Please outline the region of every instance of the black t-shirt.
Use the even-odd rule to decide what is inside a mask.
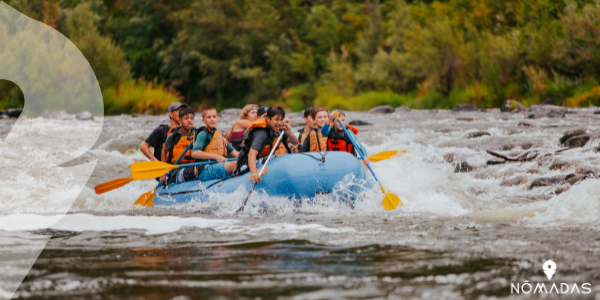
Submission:
[[[268,134],[267,130],[258,130],[253,133],[253,138],[251,146],[251,148],[260,151],[263,145],[268,138]]]
[[[161,156],[163,145],[167,138],[167,133],[171,128],[167,125],[161,125],[156,128],[152,132],[145,141],[147,143],[154,148],[154,156],[159,160],[161,160]]]

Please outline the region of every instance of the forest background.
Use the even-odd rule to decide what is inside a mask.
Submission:
[[[509,98],[527,105],[543,102],[575,107],[600,104],[600,0],[517,0],[513,1],[483,0],[404,1],[399,0],[57,0],[5,0],[8,4],[28,16],[55,28],[69,38],[88,59],[98,79],[104,98],[106,114],[135,113],[163,113],[171,102],[179,99],[195,107],[210,105],[222,109],[252,103],[264,105],[282,105],[294,112],[310,106],[356,110],[366,110],[377,105],[408,106],[412,108],[450,108],[461,103],[474,104],[481,108],[498,107]],[[22,106],[23,100],[18,88],[8,81],[0,81],[0,109]]]

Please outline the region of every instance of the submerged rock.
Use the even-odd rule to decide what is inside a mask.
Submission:
[[[584,180],[587,179],[587,175],[580,175],[570,174],[566,176],[566,182],[572,185],[574,185],[579,182]]]
[[[378,106],[373,108],[368,111],[368,113],[392,113],[395,111],[394,108],[388,105],[384,105],[382,106]]]
[[[544,177],[536,179],[531,183],[528,189],[530,190],[536,187],[540,187],[547,186],[555,185],[561,183],[565,181],[565,176],[563,175],[558,175],[560,176],[548,177]]]
[[[600,111],[595,111],[594,114],[600,114]]]
[[[559,170],[571,167],[572,165],[571,163],[567,162],[560,161],[556,161],[551,165],[549,166],[549,170]]]
[[[519,122],[517,126],[529,127],[533,126],[532,124],[525,122]]]
[[[522,149],[527,150],[532,148],[533,146],[533,144],[531,143],[526,143],[522,145],[521,144]]]
[[[527,111],[531,113],[527,117],[531,119],[544,118],[561,118],[565,117],[568,110],[564,107],[552,105],[536,105],[531,105]]]
[[[347,124],[354,126],[364,126],[371,125],[373,124],[360,120],[354,120],[350,122]]]
[[[462,162],[458,164],[457,164],[455,169],[454,172],[454,173],[463,172],[469,172],[473,170],[473,166],[472,168],[467,162]]]
[[[532,119],[545,118],[563,118],[566,116],[566,112],[562,111],[550,110],[543,112],[538,112],[532,113],[528,115],[528,118]]]
[[[454,161],[455,155],[454,153],[447,153],[449,154],[445,154],[443,157],[446,162],[451,163]]]
[[[507,100],[500,108],[501,112],[522,112],[527,110],[527,108],[525,106],[518,102],[514,100]]]
[[[487,132],[483,131],[479,131],[481,132],[477,132],[469,133],[467,137],[468,138],[476,138],[484,136],[484,135],[491,136],[491,134]]]
[[[583,147],[591,138],[591,136],[587,134],[583,135],[580,135],[569,138],[564,144],[568,147],[570,148]]]
[[[84,111],[83,111],[76,114],[76,119],[81,120],[94,120],[93,116],[90,112]]]
[[[492,165],[505,164],[506,162],[506,160],[499,158],[494,158],[492,159],[491,159],[487,161],[487,165]]]
[[[407,106],[404,105],[396,108],[395,107],[395,112],[409,112],[412,110]]]
[[[571,129],[565,132],[565,134],[560,139],[560,144],[565,144],[566,141],[570,138],[575,136],[582,135],[586,133],[586,129],[581,128],[577,128],[575,129]]]
[[[456,105],[453,109],[453,111],[479,111],[479,109],[477,106],[469,104],[458,104],[460,105]]]
[[[518,177],[503,180],[500,184],[500,186],[512,186],[525,184],[531,180],[529,176],[516,176]]]

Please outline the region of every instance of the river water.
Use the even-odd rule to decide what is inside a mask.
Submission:
[[[456,112],[441,110],[400,112],[391,114],[348,113],[348,120],[361,120],[374,124],[360,127],[358,137],[371,155],[384,150],[409,150],[406,154],[371,165],[386,188],[400,197],[404,205],[391,212],[383,210],[380,191],[368,189],[354,208],[324,198],[295,207],[287,200],[255,194],[250,203],[267,203],[266,207],[250,205],[240,217],[231,216],[246,195],[214,195],[208,202],[130,210],[137,197],[155,186],[155,180],[133,182],[124,187],[102,195],[95,195],[92,188],[97,184],[128,175],[131,163],[146,160],[138,150],[145,137],[159,124],[167,121],[165,116],[104,116],[102,134],[91,150],[57,169],[72,170],[79,178],[94,170],[82,190],[73,180],[53,180],[50,184],[69,187],[65,195],[48,196],[52,200],[23,205],[45,191],[24,175],[0,186],[3,202],[0,223],[2,245],[13,252],[0,252],[1,282],[18,285],[16,270],[28,270],[27,263],[14,264],[25,252],[37,258],[13,297],[25,299],[450,299],[533,298],[600,299],[600,156],[595,150],[599,145],[600,115],[590,108],[572,110],[563,118],[528,119],[526,113],[474,112]],[[515,294],[510,285],[527,282],[592,284],[590,294]],[[593,138],[583,147],[560,152],[559,138],[569,129],[584,127]],[[536,160],[489,165],[485,162],[494,158],[485,151],[492,150],[513,158],[527,151],[538,151]],[[537,178],[564,178],[570,174],[587,179],[573,184],[559,179],[552,185],[530,187]],[[541,265],[550,258],[558,265],[555,277],[548,281]],[[77,196],[64,218],[59,208],[68,195]],[[224,132],[237,118],[223,115],[217,127]],[[455,172],[456,165],[466,161],[473,169],[468,172]],[[72,120],[70,126],[84,130],[85,122]],[[468,139],[468,134],[483,130],[490,134]],[[294,113],[292,122],[298,129],[302,119]],[[11,120],[2,120],[5,132]],[[39,175],[62,178],[59,173]]]

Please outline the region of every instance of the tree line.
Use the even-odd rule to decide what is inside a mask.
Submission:
[[[178,99],[197,106],[240,107],[245,103],[280,104],[295,112],[309,106],[363,110],[380,104],[407,105],[413,108],[450,108],[459,103],[470,103],[483,108],[499,106],[509,98],[528,105],[543,102],[572,106],[600,105],[600,1],[594,0],[451,0],[429,1],[375,0],[103,0],[12,0],[6,2],[23,13],[61,31],[80,48],[92,66],[101,85],[107,113],[136,112],[162,112],[171,100]]]

